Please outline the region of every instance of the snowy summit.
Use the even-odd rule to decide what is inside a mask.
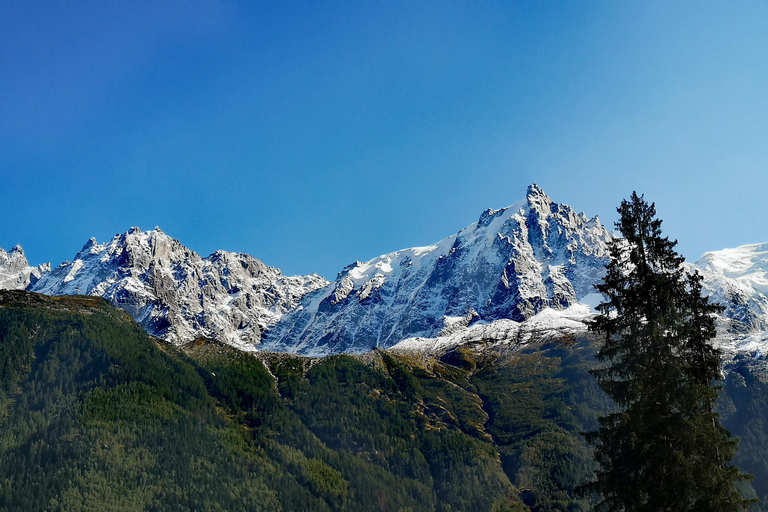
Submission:
[[[302,307],[291,312],[265,334],[264,348],[315,355],[343,352],[364,352],[376,347],[387,348],[406,338],[438,336],[457,316],[467,323],[503,319],[523,321],[548,308],[562,310],[594,294],[593,284],[601,280],[608,255],[606,244],[612,237],[596,217],[590,218],[567,205],[554,202],[537,185],[530,185],[525,199],[509,207],[483,212],[478,221],[446,239],[429,246],[406,249],[383,255],[366,262],[356,262],[344,268],[333,283],[303,297]]]

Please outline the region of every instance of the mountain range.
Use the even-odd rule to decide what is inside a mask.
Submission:
[[[584,329],[593,307],[603,299],[592,287],[601,280],[608,257],[607,243],[616,235],[604,227],[597,216],[591,218],[549,198],[539,186],[529,186],[525,198],[509,207],[482,212],[478,220],[455,234],[431,245],[400,250],[344,267],[332,283],[317,274],[290,277],[247,254],[218,251],[204,258],[156,228],[145,232],[135,227],[103,244],[91,238],[72,260],[56,266],[29,266],[21,246],[0,253],[0,289],[23,289],[48,295],[99,295],[132,315],[149,333],[177,345],[199,338],[214,339],[245,351],[270,350],[317,356],[346,352],[363,353],[377,347],[413,350],[431,350],[483,339],[501,343],[535,330]],[[761,359],[768,343],[768,243],[706,253],[700,260],[687,266],[703,274],[705,291],[726,309],[719,317],[720,343],[731,353]]]
[[[216,251],[205,259],[158,229],[143,232],[136,227],[116,236],[109,242],[100,244],[92,237],[70,262],[64,262],[29,285],[27,290],[49,295],[70,295],[77,294],[101,296],[130,313],[149,333],[175,344],[179,344],[202,337],[215,339],[244,350],[252,350],[260,341],[264,330],[281,318],[283,314],[300,306],[300,299],[309,292],[327,285],[328,281],[317,275],[286,277],[278,270],[246,254]]]

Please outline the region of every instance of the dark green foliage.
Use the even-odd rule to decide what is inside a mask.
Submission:
[[[472,435],[483,425],[475,410],[450,425],[425,420],[420,389],[422,380],[435,389],[434,378],[422,372],[420,379],[409,364],[383,353],[371,364],[344,355],[319,361],[276,355],[268,367],[259,359],[213,342],[201,341],[179,350],[151,339],[126,315],[101,300],[86,298],[52,298],[23,293],[0,292],[1,399],[0,404],[0,510],[294,510],[311,511],[354,510],[411,511],[487,510],[520,506],[516,491],[501,468],[493,445]],[[453,397],[460,401],[465,397],[443,380]],[[473,422],[475,431],[467,434],[458,426]],[[456,415],[473,408],[464,404]]]
[[[579,433],[593,426],[610,405],[587,371],[593,364],[593,343],[587,339],[545,344],[530,342],[530,351],[487,355],[464,346],[436,361],[377,351],[362,357],[336,356],[319,360],[281,354],[249,355],[211,341],[202,340],[179,349],[151,339],[126,315],[99,299],[46,297],[20,292],[0,292],[0,342],[3,392],[0,396],[0,510],[127,510],[442,511],[584,511],[590,504],[572,490],[593,471],[589,448]]]
[[[574,496],[574,489],[586,479],[594,470],[591,453],[579,432],[594,421],[594,417],[607,406],[605,396],[599,391],[587,372],[592,362],[590,345],[586,343],[569,348],[555,345],[538,347],[536,351],[516,358],[515,365],[482,368],[473,378],[490,417],[487,428],[499,447],[503,466],[508,475],[514,475],[513,483],[521,490],[524,501],[533,510],[561,510],[584,511],[589,509],[589,500]]]
[[[596,442],[595,458],[599,465],[597,480],[591,487],[602,495],[598,510],[617,511],[735,511],[745,509],[749,503],[736,492],[735,483],[746,477],[729,464],[738,442],[721,425],[714,410],[719,388],[710,384],[720,378],[720,352],[708,342],[716,335],[713,314],[719,310],[701,295],[701,276],[686,274],[682,267],[683,259],[673,249],[676,243],[661,235],[661,221],[655,217],[655,208],[634,193],[629,201],[624,201],[618,210],[621,216],[617,226],[624,238],[611,242],[611,260],[603,283],[596,288],[609,299],[598,307],[600,314],[591,327],[606,339],[596,358],[607,364],[593,371],[601,387],[618,406],[618,410],[600,418],[600,428],[593,438]]]
[[[275,510],[279,505],[277,493],[268,484],[278,470],[249,447],[235,452],[229,440],[239,434],[217,418],[214,403],[194,369],[164,354],[130,318],[107,305],[105,301],[48,298],[4,292],[0,298],[0,325],[8,332],[18,332],[22,325],[29,333],[29,364],[25,375],[18,374],[0,423],[0,510]]]
[[[750,512],[760,512],[768,510],[768,384],[759,378],[744,362],[739,362],[728,374],[724,383],[724,387],[720,402],[724,426],[740,438],[739,449],[734,458],[734,463],[743,470],[755,476],[752,482],[754,495],[760,498],[760,502],[755,504],[750,508]],[[746,488],[746,493],[752,490]]]

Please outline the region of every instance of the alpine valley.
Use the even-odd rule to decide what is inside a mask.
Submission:
[[[593,501],[574,490],[593,475],[591,449],[583,437],[612,406],[589,373],[599,341],[586,327],[602,297],[593,288],[602,279],[612,233],[598,221],[550,199],[537,185],[530,185],[524,199],[509,207],[483,212],[475,223],[432,245],[400,250],[342,268],[333,283],[317,275],[287,276],[247,254],[218,251],[204,258],[156,228],[145,232],[135,227],[103,244],[91,238],[69,263],[30,267],[21,246],[0,253],[0,345],[0,510],[133,510],[582,511],[592,510]],[[763,498],[751,511],[768,511],[768,384],[765,353],[768,346],[768,244],[709,252],[687,269],[703,274],[705,293],[725,307],[718,319],[718,344],[726,353],[719,411],[724,424],[742,443],[733,463],[756,477],[740,489],[745,496]]]

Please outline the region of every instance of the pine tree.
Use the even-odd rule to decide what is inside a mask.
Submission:
[[[615,224],[623,237],[612,240],[605,279],[597,288],[608,300],[597,307],[599,314],[590,328],[604,337],[604,343],[596,356],[603,365],[592,371],[601,388],[617,405],[617,411],[601,418],[599,430],[587,436],[595,445],[596,481],[585,487],[601,496],[597,511],[626,512],[698,511],[717,512],[745,510],[751,502],[742,498],[735,488],[735,482],[750,478],[729,463],[738,443],[720,423],[715,407],[720,387],[714,384],[720,379],[721,352],[710,343],[716,332],[713,314],[720,310],[702,295],[701,275],[687,273],[682,266],[684,259],[674,251],[676,243],[661,235],[661,220],[656,218],[655,206],[633,192],[629,201],[624,200],[618,210],[621,219]]]

